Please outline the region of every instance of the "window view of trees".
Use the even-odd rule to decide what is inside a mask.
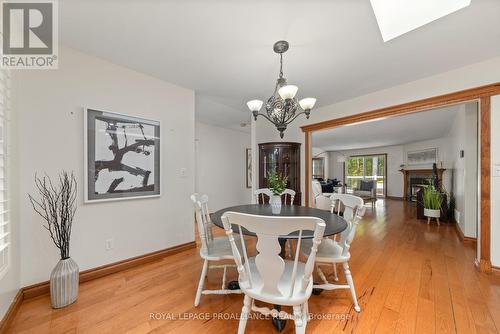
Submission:
[[[377,180],[377,196],[384,196],[385,180],[385,173],[386,155],[368,155],[366,156],[357,156],[349,158],[346,162],[346,183],[348,192],[359,188],[359,180]]]

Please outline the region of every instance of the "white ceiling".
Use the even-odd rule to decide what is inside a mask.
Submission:
[[[63,44],[182,86],[197,90],[197,116],[205,122],[234,127],[250,118],[244,102],[252,98],[266,99],[272,92],[278,69],[278,57],[271,51],[274,41],[285,39],[292,45],[285,55],[284,71],[289,82],[299,86],[298,97],[313,96],[318,98],[318,106],[322,106],[494,57],[500,55],[500,0],[473,0],[470,6],[388,42],[383,42],[369,0],[267,0],[244,1],[240,0],[180,0],[174,1],[156,0],[85,0],[59,0],[60,33]]]
[[[312,143],[313,147],[321,148],[326,151],[336,151],[377,147],[406,144],[421,141],[445,137],[449,134],[453,121],[460,106],[453,106],[444,108],[401,116],[386,118],[369,122],[354,124],[329,130],[314,132],[312,135]]]

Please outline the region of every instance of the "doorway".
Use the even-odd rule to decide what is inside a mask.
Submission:
[[[301,128],[304,133],[305,151],[305,170],[306,174],[305,181],[305,205],[311,205],[311,187],[312,175],[311,171],[312,141],[312,133],[316,131],[335,128],[339,126],[363,122],[370,122],[378,119],[382,119],[392,116],[416,113],[441,107],[454,105],[466,102],[478,102],[480,107],[478,120],[479,126],[479,145],[478,191],[478,215],[479,219],[477,237],[478,235],[477,252],[475,264],[481,272],[491,272],[491,211],[490,191],[491,173],[490,149],[491,133],[491,96],[500,94],[500,83],[492,84],[423,99],[402,104],[343,117],[303,126]]]

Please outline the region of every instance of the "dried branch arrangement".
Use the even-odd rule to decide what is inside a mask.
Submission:
[[[49,232],[51,238],[56,246],[60,251],[61,260],[69,258],[70,242],[71,232],[73,220],[76,211],[77,183],[73,173],[62,172],[58,178],[58,184],[54,184],[47,175],[41,178],[35,175],[35,184],[40,197],[37,201],[33,196],[28,195],[30,201],[36,213],[42,217],[45,222],[44,226]]]

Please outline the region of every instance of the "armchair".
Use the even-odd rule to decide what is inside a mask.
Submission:
[[[372,206],[373,207],[374,207],[377,199],[376,195],[377,181],[375,180],[361,180],[357,188],[353,190],[353,195],[362,198],[365,202],[370,201]]]

